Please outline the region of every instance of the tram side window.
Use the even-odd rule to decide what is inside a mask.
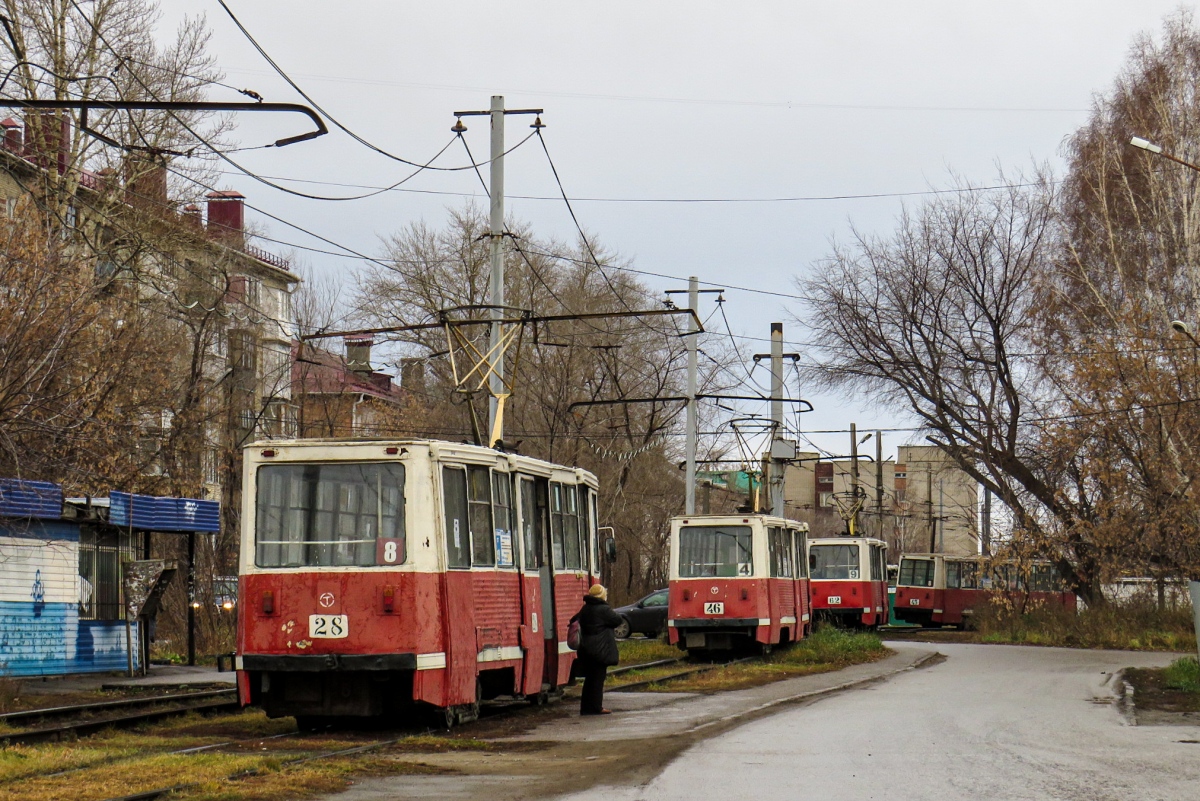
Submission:
[[[752,535],[750,526],[688,526],[680,529],[679,538],[679,574],[681,578],[716,577],[749,577],[753,575]]]
[[[580,567],[585,572],[589,570],[589,556],[591,549],[589,543],[594,542],[594,531],[590,526],[589,502],[591,498],[588,489],[584,486],[578,486],[577,490],[578,494],[578,534],[580,553]],[[593,567],[598,571],[598,562]]]
[[[810,577],[815,580],[859,580],[861,577],[859,545],[814,545],[809,550]]]
[[[794,563],[796,567],[796,576],[799,578],[809,578],[809,568],[808,559],[804,557],[808,550],[806,534],[802,531],[795,531],[794,534],[796,559]]]
[[[524,565],[527,570],[539,569],[544,563],[543,546],[542,547],[546,506],[545,485],[539,486],[534,480],[522,477],[519,481],[522,535],[524,539]]]
[[[472,550],[472,565],[477,566],[491,566],[495,564],[495,538],[492,514],[491,480],[488,468],[473,466],[468,468],[468,511],[470,523]]]
[[[564,562],[566,568],[577,570],[581,568],[581,555],[579,532],[580,527],[579,512],[577,500],[577,488],[572,485],[563,485],[562,489],[563,503],[563,531],[562,536],[565,555]]]
[[[902,559],[898,579],[898,586],[933,587],[935,567],[934,561],[929,559]]]
[[[593,571],[599,573],[601,568],[600,549],[600,535],[598,521],[597,494],[594,491],[588,490],[589,507],[590,533],[592,546],[590,550],[592,557],[592,567]]]
[[[976,589],[978,585],[978,565],[974,562],[968,562],[946,561],[946,587],[952,589]]]
[[[495,530],[494,538],[497,564],[502,567],[515,567],[515,546],[513,537],[514,525],[514,512],[511,494],[511,479],[507,473],[494,472],[492,476],[493,482],[493,515]]]
[[[565,553],[563,541],[564,537],[563,526],[563,502],[564,486],[553,481],[550,485],[550,518],[552,567],[556,570],[564,569],[565,562]]]
[[[873,545],[870,552],[871,560],[871,581],[883,581],[885,576],[885,549],[880,546]]]
[[[1034,565],[1030,570],[1030,576],[1029,587],[1032,592],[1057,592],[1061,591],[1061,584],[1055,571],[1050,565]]]
[[[261,567],[338,566],[369,566],[379,564],[397,564],[405,562],[404,467],[399,463],[373,464],[342,463],[338,464],[281,464],[260,466],[257,476],[256,515],[256,564]]]
[[[791,578],[793,574],[792,561],[791,534],[790,530],[773,527],[768,530],[771,577]]]
[[[471,564],[471,554],[470,533],[467,514],[467,490],[466,471],[457,468],[443,467],[443,488],[446,532],[447,564],[449,568],[469,568]]]

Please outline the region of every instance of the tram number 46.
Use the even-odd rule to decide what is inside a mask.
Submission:
[[[719,615],[724,614],[724,606],[723,602],[706,602],[704,605],[704,613],[711,615]]]
[[[309,615],[309,638],[327,638],[331,639],[344,638],[348,636],[348,615]]]

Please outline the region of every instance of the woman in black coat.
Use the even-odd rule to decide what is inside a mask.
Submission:
[[[622,619],[607,603],[607,590],[600,584],[592,586],[584,597],[584,605],[572,621],[579,620],[581,640],[575,667],[575,675],[582,675],[584,679],[581,702],[581,715],[609,714],[611,710],[603,709],[603,691],[608,667],[617,665],[620,660],[614,630],[622,624]]]

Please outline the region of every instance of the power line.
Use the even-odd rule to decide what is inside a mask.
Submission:
[[[947,194],[958,194],[1032,187],[1040,184],[1025,183],[1021,184],[1003,184],[986,186],[872,193],[857,193],[833,195],[793,196],[746,198],[670,198],[606,197],[572,197],[571,202],[650,204],[738,204],[812,202],[928,196]],[[359,189],[388,189],[374,185],[299,178],[284,176],[264,176],[272,180]],[[474,197],[472,193],[443,190],[396,188],[396,192],[464,197]],[[561,196],[505,194],[508,199],[561,202]]]
[[[335,126],[363,146],[392,160],[424,170],[443,171],[450,172],[477,169],[480,165],[473,162],[468,165],[457,167],[434,167],[427,164],[423,165],[396,155],[374,144],[358,134],[337,119],[320,105],[293,80],[266,51],[237,17],[224,0],[217,0],[220,5],[246,39],[281,78]],[[512,151],[528,140],[527,136]],[[510,149],[500,156],[507,155]],[[490,160],[482,163],[489,164]]]
[[[1085,108],[1010,106],[933,106],[927,105],[826,103],[802,101],[761,101],[740,99],[698,98],[550,91],[539,89],[513,89],[515,93],[554,97],[695,105],[710,105],[791,109],[859,110],[867,111],[944,112],[976,113],[983,112],[1016,113],[1077,113],[1089,111]],[[491,91],[486,87],[394,81],[377,78],[371,79],[296,73],[308,79],[342,83],[442,90],[484,92]],[[263,70],[234,70],[248,74],[269,74]]]

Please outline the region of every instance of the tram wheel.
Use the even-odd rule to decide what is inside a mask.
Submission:
[[[453,707],[446,707],[439,710],[436,716],[439,727],[447,731],[451,730],[454,726],[457,720],[457,716]]]

